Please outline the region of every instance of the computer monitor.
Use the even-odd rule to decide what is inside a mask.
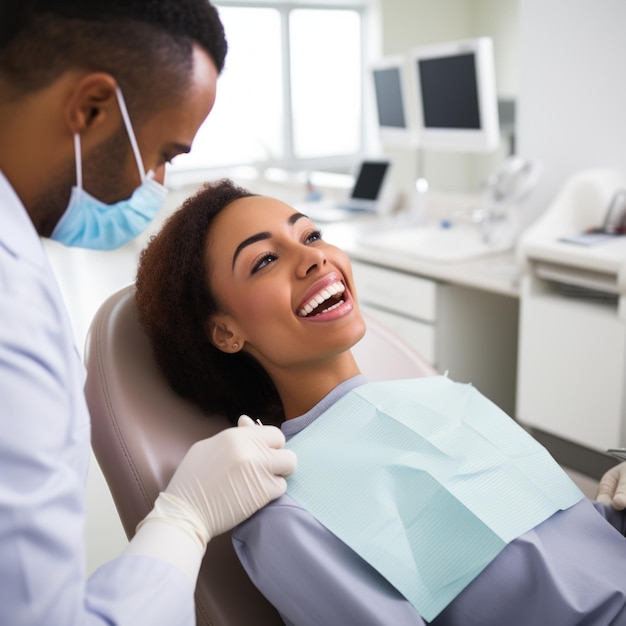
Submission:
[[[418,124],[419,146],[426,148],[464,152],[488,152],[498,149],[500,139],[493,45],[492,39],[487,37],[423,46],[411,50],[412,66],[418,112]]]
[[[396,200],[396,194],[390,177],[391,163],[389,159],[380,158],[375,160],[368,159],[361,161],[357,169],[353,186],[344,199],[329,202],[321,200],[297,202],[293,205],[295,209],[315,221],[324,222],[331,222],[348,219],[366,213],[377,213],[382,216],[390,213],[394,207]]]
[[[405,58],[399,55],[380,58],[371,64],[371,72],[379,132],[381,143],[386,146],[408,146],[415,145],[415,131],[410,122]]]
[[[369,208],[376,211],[381,211],[381,202],[387,201],[388,191],[390,181],[389,172],[391,168],[391,162],[385,158],[377,161],[369,160],[365,160],[361,162],[356,176],[354,185],[349,196],[349,201],[354,207]]]

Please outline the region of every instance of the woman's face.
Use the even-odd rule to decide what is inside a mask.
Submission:
[[[256,358],[271,376],[278,369],[289,369],[323,365],[347,352],[364,334],[365,326],[358,309],[351,268],[347,255],[335,247],[322,240],[319,230],[310,219],[278,200],[258,196],[235,200],[215,218],[208,238],[207,259],[209,270],[209,286],[223,310],[209,321],[209,332],[215,345],[228,353],[244,349]]]

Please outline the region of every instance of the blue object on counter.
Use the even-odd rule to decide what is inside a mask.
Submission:
[[[322,195],[315,187],[310,181],[307,181],[306,186],[305,201],[318,201],[322,199]]]

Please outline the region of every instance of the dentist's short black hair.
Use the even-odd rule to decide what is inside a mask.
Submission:
[[[216,8],[207,0],[3,0],[0,4],[0,86],[14,98],[45,88],[67,71],[79,69],[109,73],[118,81],[133,116],[143,117],[171,100],[189,85],[193,65],[192,44],[198,44],[211,57],[219,73],[224,67],[227,45],[223,27]]]

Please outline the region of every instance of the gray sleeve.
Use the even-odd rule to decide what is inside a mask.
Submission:
[[[626,535],[626,510],[616,510],[610,505],[593,501],[592,504],[601,515],[615,528],[623,535]]]
[[[289,497],[284,495],[238,527],[233,534],[233,546],[252,581],[280,613],[286,623],[301,626],[360,624],[364,626],[412,625],[425,626],[425,623],[410,603],[378,573]]]
[[[583,500],[569,509],[561,511],[507,546],[500,554],[431,624],[441,626],[460,624],[465,626],[549,624],[553,626],[626,624],[626,591],[622,588],[626,575],[626,541],[614,528],[622,529],[625,515]],[[291,626],[344,626],[349,623],[370,626],[424,626],[424,622],[412,606],[364,561],[289,497],[283,496],[238,527],[233,535],[235,549],[251,579]],[[602,516],[610,518],[608,525]]]

